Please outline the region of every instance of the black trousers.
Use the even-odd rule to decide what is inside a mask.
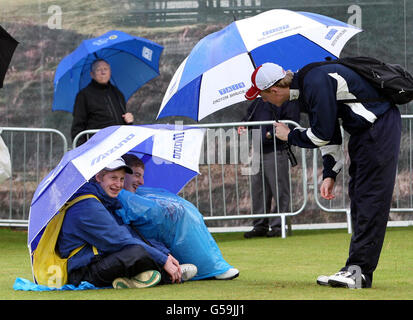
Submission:
[[[105,287],[112,286],[112,281],[119,277],[126,277],[130,278],[142,272],[150,270],[156,270],[160,272],[163,280],[165,277],[158,266],[143,247],[139,245],[130,245],[119,251],[104,257],[97,256],[90,264],[84,267],[71,271],[68,276],[68,283],[78,286],[82,281],[86,281],[98,287]]]
[[[351,135],[348,146],[351,163],[349,169],[350,180],[349,185],[349,195],[351,202],[351,215],[353,230],[349,251],[349,256],[344,269],[350,265],[355,265],[359,266],[367,281],[367,287],[370,287],[373,280],[373,273],[377,266],[383,243],[390,210],[395,181],[400,146],[401,130],[401,120],[400,113],[397,107],[393,107],[375,121],[373,127],[359,134]]]

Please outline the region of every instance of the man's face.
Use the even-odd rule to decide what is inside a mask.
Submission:
[[[133,170],[133,174],[126,174],[124,188],[129,191],[133,193],[135,193],[138,187],[144,184],[144,170],[142,167],[132,166],[131,169]]]
[[[103,61],[100,61],[95,64],[94,69],[91,73],[91,77],[97,82],[101,84],[107,84],[109,81],[111,77],[111,70],[110,65]]]
[[[281,107],[283,103],[289,99],[290,92],[288,87],[286,88],[276,87],[272,87],[268,90],[263,91],[262,90],[260,94],[264,102],[269,102],[272,104],[278,106],[276,107]]]
[[[112,198],[116,198],[121,190],[122,190],[124,185],[125,175],[126,174],[124,169],[119,169],[121,170],[111,171],[106,173],[102,176],[99,172],[96,176],[96,180],[106,193],[106,194]]]

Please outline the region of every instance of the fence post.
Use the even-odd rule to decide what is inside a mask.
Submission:
[[[351,215],[351,211],[348,207],[346,210],[347,227],[348,233],[351,234],[352,232],[352,224]]]

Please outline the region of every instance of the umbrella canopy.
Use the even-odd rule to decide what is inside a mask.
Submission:
[[[32,200],[29,217],[28,238],[28,245],[31,253],[35,250],[42,235],[42,230],[70,197],[85,183],[98,172],[115,159],[130,151],[141,156],[143,161],[147,163],[145,167],[145,186],[154,187],[162,187],[176,194],[190,180],[199,173],[199,160],[205,129],[183,128],[179,130],[174,130],[173,126],[163,125],[129,126],[112,126],[101,130],[84,144],[66,153],[59,163],[41,182],[36,190]]]
[[[60,110],[72,112],[76,96],[78,92],[89,84],[91,80],[90,73],[91,64],[98,58],[106,60],[111,66],[112,75],[110,81],[114,85],[122,92],[126,100],[144,84],[159,75],[159,61],[163,48],[162,46],[144,38],[136,37],[120,31],[110,31],[98,37],[82,41],[79,47],[61,61],[56,69],[54,81],[54,98],[52,110]]]
[[[251,83],[251,75],[255,67],[265,62],[274,62],[289,70],[296,71],[310,62],[321,61],[328,57],[336,59],[347,41],[361,30],[350,25],[328,17],[312,13],[275,9],[260,14],[253,17],[233,22],[223,29],[207,36],[199,41],[185,60],[180,65],[173,77],[164,96],[157,118],[169,116],[186,116],[198,121],[212,113],[230,105],[246,100],[244,96]]]
[[[19,42],[14,39],[5,29],[0,26],[0,88],[2,88],[6,72],[7,72],[11,59],[16,48]]]

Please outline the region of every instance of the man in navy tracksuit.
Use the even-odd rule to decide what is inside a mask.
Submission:
[[[349,195],[351,202],[351,212],[353,231],[347,262],[339,272],[330,276],[320,276],[317,280],[317,284],[346,287],[372,287],[373,273],[377,266],[385,234],[394,186],[401,136],[401,117],[398,108],[388,101],[362,103],[358,102],[342,103],[337,100],[352,99],[368,99],[372,100],[381,98],[380,94],[364,79],[352,70],[340,64],[330,64],[314,67],[307,72],[305,76],[285,70],[277,64],[266,63],[256,68],[252,75],[252,86],[246,94],[246,99],[253,100],[259,95],[265,100],[280,107],[284,101],[299,99],[302,108],[309,116],[310,128],[290,130],[284,123],[274,123],[277,138],[303,148],[320,148],[323,159],[323,181],[320,188],[320,195],[326,199],[334,199],[333,189],[336,176],[343,166],[344,158],[340,146],[342,142],[339,122],[350,135],[348,150],[351,162],[349,169]]]

